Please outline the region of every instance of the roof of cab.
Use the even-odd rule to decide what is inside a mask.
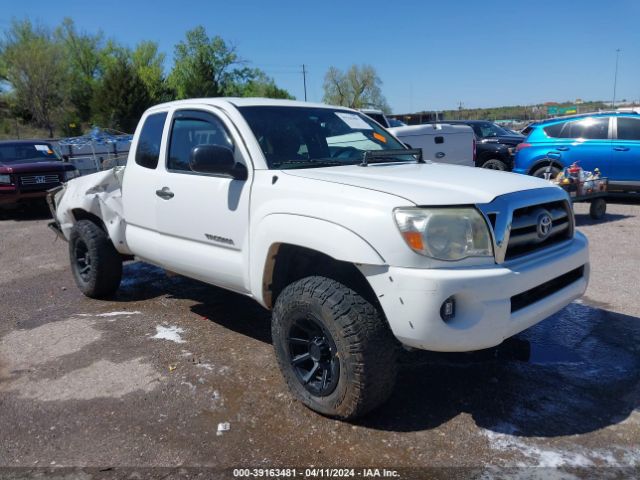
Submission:
[[[336,108],[350,110],[346,107],[337,107],[319,103],[315,103],[291,100],[276,99],[252,97],[214,97],[210,98],[196,98],[167,102],[152,107],[148,110],[164,109],[175,106],[201,104],[224,107],[227,106],[241,107],[258,106],[275,106],[298,107],[327,108]]]

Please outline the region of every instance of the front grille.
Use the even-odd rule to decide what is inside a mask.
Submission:
[[[511,313],[515,312],[545,298],[550,295],[575,282],[584,276],[584,266],[580,267],[531,289],[511,297]]]
[[[41,185],[45,185],[56,184],[60,182],[60,178],[58,174],[48,173],[44,173],[39,175],[24,175],[20,177],[20,184],[24,186]]]
[[[563,201],[544,203],[517,209],[513,212],[510,234],[505,259],[508,260],[540,250],[569,239],[573,236],[573,222],[571,209],[567,202]],[[539,229],[540,218],[546,214],[552,219],[547,236],[541,235]]]

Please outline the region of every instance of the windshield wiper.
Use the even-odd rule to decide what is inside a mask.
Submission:
[[[368,150],[364,152],[363,161],[358,165],[365,167],[370,163],[383,163],[392,160],[397,160],[397,156],[410,155],[417,156],[417,163],[426,163],[423,158],[422,153],[422,149],[394,149],[392,150]]]
[[[305,160],[287,160],[279,162],[273,166],[279,168],[284,165],[299,166],[297,167],[304,168],[308,167],[311,168],[315,167],[332,166],[337,166],[348,165],[348,163],[343,162],[334,160],[314,159],[309,159]]]

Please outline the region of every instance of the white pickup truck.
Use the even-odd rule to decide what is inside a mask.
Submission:
[[[55,219],[51,226],[68,240],[72,273],[80,290],[89,297],[113,296],[121,281],[122,261],[133,258],[251,297],[272,312],[272,336],[278,363],[293,395],[311,409],[336,418],[354,418],[385,402],[394,385],[399,345],[437,351],[467,351],[491,347],[553,314],[584,293],[589,278],[588,240],[574,229],[574,219],[567,193],[541,179],[509,173],[424,162],[417,150],[408,150],[395,137],[359,112],[339,107],[290,101],[216,98],[187,100],[158,105],[145,112],[136,130],[127,165],[72,180],[49,196]]]

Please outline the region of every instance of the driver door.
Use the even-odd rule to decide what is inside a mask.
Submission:
[[[248,280],[244,274],[247,244],[250,184],[252,169],[248,168],[250,177],[246,180],[237,180],[226,176],[194,172],[189,165],[191,150],[198,145],[218,145],[232,149],[236,162],[248,163],[239,147],[239,141],[232,136],[230,127],[223,118],[212,111],[187,109],[173,112],[169,133],[166,162],[160,176],[160,184],[157,191],[156,212],[160,240],[159,247],[163,265],[172,271],[232,290],[243,292],[248,292]]]

